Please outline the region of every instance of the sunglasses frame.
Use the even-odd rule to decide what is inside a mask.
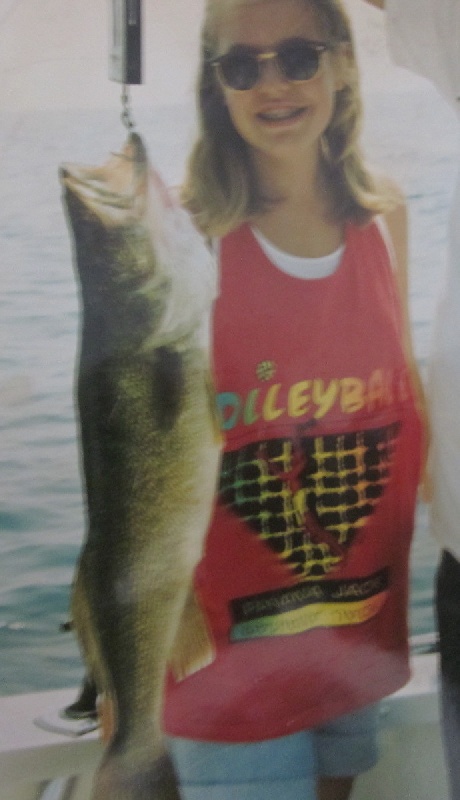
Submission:
[[[304,83],[313,79],[318,74],[321,54],[332,49],[332,43],[324,41],[309,40],[301,37],[291,37],[280,42],[276,49],[258,51],[249,47],[247,57],[252,58],[257,65],[257,76],[254,82],[249,86],[242,88],[238,88],[233,86],[227,82],[223,74],[222,67],[222,63],[232,52],[232,48],[226,53],[220,56],[210,59],[209,62],[216,70],[220,81],[222,85],[234,91],[248,91],[254,88],[260,81],[262,77],[262,71],[261,64],[270,60],[274,60],[279,73],[284,79],[294,83]],[[318,63],[315,72],[308,78],[292,79],[286,74],[280,59],[280,51],[285,45],[294,42],[305,45],[318,56]]]

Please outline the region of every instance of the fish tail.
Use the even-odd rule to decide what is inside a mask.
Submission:
[[[109,748],[95,776],[91,800],[181,800],[177,780],[171,758],[166,752],[155,759],[152,753],[152,760],[143,768],[138,765],[134,768],[132,764],[128,764],[126,757],[121,757]]]

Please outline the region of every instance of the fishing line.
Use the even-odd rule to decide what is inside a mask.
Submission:
[[[122,108],[121,119],[123,124],[130,133],[135,127],[135,123],[132,116],[130,100],[129,88],[127,84],[123,84],[121,98]]]

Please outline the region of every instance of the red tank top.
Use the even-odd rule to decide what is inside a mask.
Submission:
[[[291,734],[375,701],[401,687],[408,678],[407,624],[408,558],[420,464],[421,428],[402,345],[401,311],[389,254],[376,222],[362,229],[348,224],[344,254],[333,276],[308,281],[286,275],[271,263],[246,225],[224,238],[221,244],[221,289],[214,318],[214,355],[218,402],[225,442],[216,506],[206,543],[205,554],[196,571],[196,589],[216,645],[215,662],[179,683],[168,677],[164,722],[168,734],[213,741],[253,741]]]

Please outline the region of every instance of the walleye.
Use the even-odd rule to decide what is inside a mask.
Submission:
[[[197,648],[198,635],[188,629],[198,614],[187,598],[194,568],[200,557],[216,486],[220,447],[215,417],[210,365],[210,317],[217,284],[214,260],[188,215],[172,199],[149,163],[143,141],[132,132],[123,149],[100,168],[64,164],[60,169],[64,203],[73,238],[75,263],[80,285],[82,313],[77,391],[82,461],[86,490],[87,531],[74,582],[72,614],[86,663],[100,691],[110,697],[116,716],[115,732],[95,777],[92,800],[176,800],[179,795],[173,770],[162,741],[161,720],[163,689],[167,663],[181,659],[181,616],[185,633]],[[184,666],[185,673],[204,665],[201,651],[196,664]]]

